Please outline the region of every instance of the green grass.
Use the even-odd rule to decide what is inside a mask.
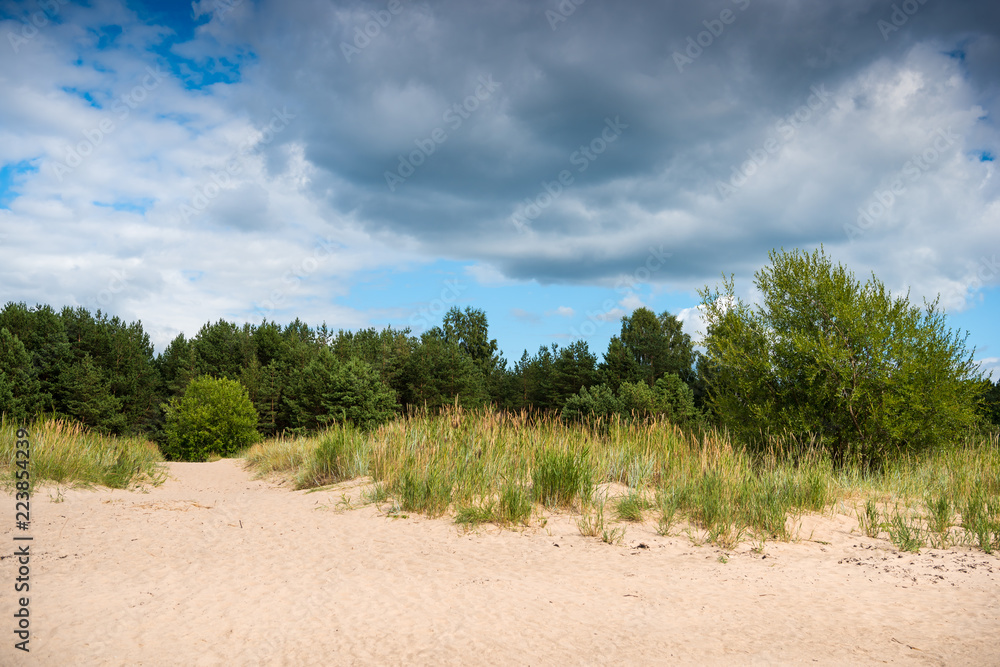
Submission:
[[[283,470],[303,487],[366,476],[379,486],[379,502],[392,499],[396,508],[436,516],[450,514],[461,524],[525,525],[548,510],[580,512],[580,533],[613,542],[622,540],[624,527],[614,523],[653,521],[655,531],[665,535],[680,524],[698,532],[698,538],[728,549],[745,540],[762,545],[769,540],[794,540],[796,518],[807,512],[831,512],[833,507],[857,506],[860,531],[872,537],[888,536],[900,549],[914,549],[926,544],[968,544],[987,550],[1000,549],[1000,448],[997,435],[973,434],[950,449],[921,457],[893,460],[877,473],[850,466],[837,469],[821,451],[788,448],[780,438],[774,438],[768,451],[751,455],[731,442],[727,434],[713,430],[684,430],[667,422],[629,423],[613,420],[590,427],[565,424],[556,419],[487,411],[472,414],[459,409],[439,416],[418,415],[403,418],[364,435],[341,427],[310,438],[287,441],[280,439],[258,444],[247,453],[248,464],[263,471]],[[609,498],[606,485],[626,485],[626,491]],[[906,512],[885,510],[905,506]]]
[[[155,444],[141,437],[115,437],[92,432],[78,424],[50,418],[41,418],[29,427],[30,457],[29,470],[32,483],[47,482],[78,485],[97,485],[115,488],[126,488],[147,483],[155,485],[162,483],[166,473],[163,458]],[[18,469],[17,446],[17,425],[0,417],[0,465],[4,481],[12,488]]]
[[[585,448],[582,452],[560,451],[549,449],[542,450],[537,457],[532,473],[532,488],[535,499],[543,505],[549,507],[572,507],[577,499],[588,500],[592,492],[592,473],[589,462],[589,451]]]

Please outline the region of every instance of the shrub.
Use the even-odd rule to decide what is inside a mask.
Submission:
[[[663,416],[673,423],[684,423],[694,418],[696,414],[693,391],[676,373],[668,373],[658,379],[652,388],[644,382],[631,383],[627,382],[622,383],[618,392],[619,409],[623,415],[652,416]]]
[[[169,404],[164,406],[166,414],[166,443],[163,453],[172,460],[191,461],[205,461],[211,452],[223,456],[229,456],[254,443],[258,438],[257,428],[258,416],[245,388],[238,381],[202,376],[191,381],[182,396],[174,398]]]
[[[879,467],[894,455],[920,452],[949,445],[976,421],[976,403],[981,389],[971,354],[965,350],[964,338],[946,328],[944,316],[933,302],[921,309],[911,305],[906,297],[894,297],[874,276],[863,285],[819,250],[811,254],[800,251],[771,253],[772,265],[756,273],[755,283],[762,295],[762,305],[753,307],[736,298],[733,279],[725,280],[723,292],[701,291],[707,327],[706,345],[710,382],[710,401],[726,427],[749,444],[761,444],[767,434],[787,435],[804,444],[815,437],[839,465],[853,458],[867,467]]]
[[[566,421],[581,421],[599,418],[605,419],[622,411],[622,406],[621,402],[607,385],[602,384],[594,386],[589,389],[585,387],[581,389],[579,393],[569,397],[566,402],[562,411],[562,418]]]

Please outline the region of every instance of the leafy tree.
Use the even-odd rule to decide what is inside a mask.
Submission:
[[[244,387],[238,381],[201,375],[188,384],[182,396],[174,398],[165,408],[167,441],[164,447],[164,455],[173,460],[192,461],[204,461],[211,452],[222,456],[230,456],[258,440],[257,426],[258,417]]]
[[[377,372],[369,364],[358,358],[351,358],[342,362],[327,348],[323,348],[319,353],[305,368],[295,372],[290,376],[283,400],[289,415],[288,421],[292,428],[307,430],[315,430],[334,423],[348,422],[364,429],[383,423],[395,414],[395,394],[382,381]]]
[[[334,352],[340,359],[359,358],[374,368],[388,387],[392,388],[398,395],[404,394],[406,390],[404,371],[410,355],[418,344],[417,340],[409,335],[409,329],[398,330],[388,327],[381,331],[371,328],[355,332],[339,330],[331,345]]]
[[[31,418],[43,407],[39,381],[36,376],[31,356],[18,338],[5,328],[0,328],[0,413],[17,422],[24,422]]]
[[[463,311],[453,306],[444,317],[442,328],[444,340],[458,345],[472,360],[486,378],[496,369],[502,365],[496,340],[489,337],[487,316],[484,311],[470,307]]]
[[[907,297],[894,298],[874,275],[863,285],[841,265],[834,266],[822,250],[785,252],[771,251],[771,263],[754,276],[764,303],[754,308],[736,297],[733,279],[725,280],[723,291],[701,290],[708,328],[706,342],[708,360],[712,366],[710,399],[726,426],[748,443],[760,442],[763,434],[785,434],[806,443],[812,435],[840,462],[855,456],[864,464],[878,466],[895,453],[917,452],[947,445],[974,422],[977,388],[971,353],[966,352],[963,338],[948,329],[935,301],[921,309],[910,304]]]

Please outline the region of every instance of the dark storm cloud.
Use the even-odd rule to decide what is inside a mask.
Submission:
[[[876,76],[891,78],[920,44],[950,60],[968,86],[953,110],[980,104],[986,117],[996,107],[1000,6],[990,2],[920,2],[727,0],[707,3],[655,2],[424,2],[318,3],[264,3],[242,22],[231,22],[232,38],[248,42],[259,57],[261,80],[303,112],[285,139],[303,142],[307,159],[320,168],[312,186],[339,210],[356,215],[369,229],[417,239],[435,253],[489,262],[511,277],[556,282],[607,281],[642,264],[651,246],[668,243],[677,258],[653,280],[684,282],[757,265],[772,246],[846,242],[843,229],[860,202],[898,162],[896,151],[870,145],[890,142],[893,119],[856,129],[850,117],[888,104]],[[769,169],[776,168],[781,150],[824,150],[809,170],[789,171],[782,190],[761,175],[748,177],[738,206],[727,206],[718,183],[731,183],[733,169],[767,148],[773,138]],[[965,127],[964,138],[982,143],[996,139],[989,128]],[[534,202],[540,211],[523,226],[511,221]],[[900,156],[914,144],[912,133],[898,139]],[[613,142],[602,135],[611,122],[620,128]],[[929,73],[926,90],[949,79]],[[569,172],[572,183],[556,187],[561,175]],[[921,108],[908,110],[919,127]]]

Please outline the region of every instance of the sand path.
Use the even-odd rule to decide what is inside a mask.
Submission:
[[[967,549],[898,555],[889,543],[857,536],[855,521],[841,514],[808,519],[802,531],[810,540],[768,545],[764,557],[743,546],[721,563],[716,547],[694,546],[686,536],[658,537],[652,525],[630,526],[621,547],[580,536],[572,516],[551,516],[546,526],[521,532],[488,527],[466,534],[447,519],[390,518],[373,505],[350,510],[338,505],[342,493],[358,495],[358,486],[309,494],[251,478],[235,460],[204,464],[170,464],[170,479],[160,487],[137,491],[40,489],[34,494],[31,588],[32,640],[29,656],[13,649],[12,594],[3,595],[2,617],[8,619],[0,654],[2,665],[53,665],[574,664],[1000,664],[1000,559]],[[12,588],[16,566],[8,556],[0,567],[4,590]],[[2,539],[12,545],[13,500]]]

